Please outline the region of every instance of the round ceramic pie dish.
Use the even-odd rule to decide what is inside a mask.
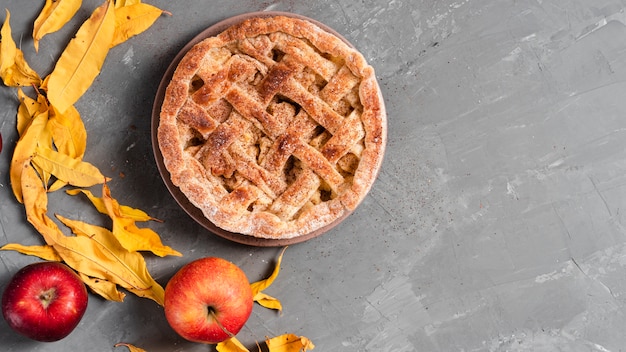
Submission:
[[[206,29],[189,42],[172,61],[159,85],[152,112],[152,145],[159,171],[170,193],[190,217],[214,234],[235,242],[255,246],[282,246],[302,242],[321,235],[341,222],[353,212],[369,191],[380,169],[386,141],[386,117],[383,100],[373,70],[358,51],[332,29],[312,19],[285,12],[256,12],[229,18]]]

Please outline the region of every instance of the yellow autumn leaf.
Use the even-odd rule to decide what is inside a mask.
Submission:
[[[149,228],[140,228],[135,225],[135,222],[129,219],[120,217],[116,217],[113,221],[113,232],[124,247],[131,251],[149,251],[160,257],[171,255],[172,256],[181,256],[183,254],[162,243],[158,234]]]
[[[39,85],[41,81],[39,76],[26,62],[22,51],[18,49],[12,37],[12,33],[10,25],[10,13],[7,8],[6,13],[6,18],[0,30],[0,77],[6,86],[20,86]]]
[[[21,88],[17,88],[18,98],[20,102],[18,107],[17,118],[17,122],[16,126],[19,136],[23,136],[22,135],[35,115],[45,112],[49,109],[46,98],[39,93],[36,99],[34,99],[26,95]]]
[[[261,291],[265,289],[270,286],[279,274],[282,258],[287,247],[284,247],[279,256],[275,267],[271,275],[267,279],[256,282],[251,284],[254,300],[262,306],[267,308],[272,309],[282,310],[282,306],[279,300],[268,295]]]
[[[0,250],[12,250],[27,255],[35,256],[45,260],[54,261],[62,261],[62,259],[55,250],[52,246],[46,245],[36,246],[38,245],[27,246],[15,243],[9,243],[0,248]]]
[[[281,302],[277,299],[262,292],[258,292],[254,297],[254,301],[255,301],[260,305],[266,308],[275,310],[282,311],[282,306]]]
[[[58,236],[64,236],[55,223],[46,215],[48,199],[44,185],[33,167],[27,164],[22,171],[20,179],[24,205],[26,212],[27,219],[42,236],[47,244],[54,247]],[[62,258],[61,253],[57,252]]]
[[[134,208],[124,205],[119,205],[120,216],[131,219],[137,221],[148,221],[152,220],[157,221],[161,221],[150,216],[142,210]],[[91,202],[98,211],[103,214],[108,214],[105,203],[102,198],[97,197],[88,190],[82,189],[70,189],[65,192],[70,195],[76,195],[80,193],[86,195]]]
[[[65,237],[64,245],[71,246],[73,252],[69,256],[76,266],[76,270],[89,276],[107,280],[114,283],[139,296],[152,299],[159,304],[163,306],[164,290],[149,274],[145,260],[141,254],[136,252],[130,252],[122,247],[113,234],[105,228],[70,219],[57,215],[58,219],[74,233],[77,237]],[[66,262],[69,258],[63,257]]]
[[[16,127],[19,136],[21,136],[26,129],[28,125],[31,121],[35,114],[35,111],[38,109],[39,105],[36,100],[24,94],[23,90],[19,87],[17,91],[20,104],[18,105]]]
[[[47,128],[51,136],[51,140],[58,152],[67,156],[80,160],[84,155],[86,149],[87,137],[87,133],[83,122],[79,113],[74,106],[70,106],[65,112],[61,114],[52,106],[49,112],[49,118]],[[53,184],[48,187],[48,192],[53,192],[63,187],[69,183],[65,180],[57,179]]]
[[[73,158],[81,159],[86,151],[87,137],[87,132],[79,112],[74,106],[70,106],[65,112],[61,113],[53,107],[50,111],[49,124],[53,141],[57,151]]]
[[[49,116],[49,107],[46,98],[37,91],[37,100],[33,99],[25,95],[21,88],[18,88],[18,97],[20,100],[20,105],[18,106],[17,119],[17,123],[16,127],[21,138],[22,137],[32,121],[35,115],[41,114],[45,114],[47,119]],[[52,146],[52,142],[50,130],[48,124],[42,129],[40,130],[38,136],[29,142],[25,140],[18,141],[19,148],[18,146],[15,151],[23,152],[27,144],[34,143],[37,145],[44,144],[51,148]],[[46,185],[47,185],[51,177],[50,173],[46,172],[36,165],[36,170]],[[26,154],[23,156],[27,158],[33,157]],[[15,154],[13,158],[17,158]],[[44,123],[43,118],[41,123]]]
[[[37,166],[61,180],[77,187],[90,187],[97,184],[103,183],[106,179],[95,166],[87,162],[66,155],[45,147],[37,147],[33,156],[32,161]]]
[[[52,184],[47,187],[47,191],[50,193],[57,191],[67,185],[67,182],[57,179],[52,183]]]
[[[39,137],[33,158],[36,156],[38,148],[43,148],[52,149],[53,145],[52,136],[49,124],[46,121],[46,125]],[[47,189],[50,190],[49,183],[52,178],[52,174],[47,170],[36,164],[32,162],[31,158],[31,163],[35,168]],[[48,122],[50,115],[50,110],[48,110]]]
[[[109,187],[103,183],[102,197],[107,213],[113,222],[113,227],[112,231],[122,246],[131,252],[142,251],[149,251],[158,256],[162,257],[167,255],[182,256],[181,253],[162,243],[159,234],[148,228],[138,228],[133,219],[125,217],[120,209],[120,205],[111,195]]]
[[[46,81],[47,96],[51,104],[62,113],[76,102],[88,89],[99,73],[107,55],[115,29],[115,18],[112,0],[107,0],[92,13],[91,17],[82,24],[75,36],[66,47]]]
[[[25,59],[22,51],[18,49],[15,58],[15,62],[14,66],[7,71],[7,74],[2,77],[5,84],[9,86],[21,86],[38,85],[41,81],[38,74],[29,66]]]
[[[6,17],[0,30],[0,72],[4,72],[14,65],[17,47],[12,37],[12,30],[10,24],[10,11],[7,9],[5,9]]]
[[[115,0],[115,9],[122,8],[120,7],[128,6],[136,4],[141,3],[141,0]]]
[[[52,173],[45,168],[43,168],[38,164],[33,162],[33,160],[37,155],[37,149],[44,148],[50,150],[53,148],[52,141],[52,133],[50,130],[50,124],[46,123],[46,127],[42,131],[37,142],[37,146],[35,149],[35,154],[33,154],[33,158],[31,159],[31,163],[39,175],[49,193],[50,191],[50,187],[49,185],[52,178]],[[50,111],[48,111],[48,122],[50,121]]]
[[[125,295],[124,293],[118,290],[117,285],[109,281],[97,278],[90,277],[80,272],[79,271],[79,275],[82,280],[93,292],[110,301],[123,302]]]
[[[309,339],[303,336],[297,336],[293,334],[286,334],[271,338],[266,340],[266,345],[269,352],[303,352],[309,350],[313,350],[315,346]]]
[[[141,3],[134,4],[125,4],[127,5],[115,9],[115,31],[111,46],[112,47],[124,42],[128,39],[143,32],[152,26],[153,23],[162,15],[164,11],[152,5]]]
[[[30,168],[30,162],[34,154],[42,134],[43,134],[47,124],[48,116],[48,112],[46,111],[33,117],[16,144],[12,158],[10,168],[10,179],[13,192],[17,200],[21,203],[23,202],[22,188],[20,179],[24,169]]]
[[[66,264],[75,270],[89,276],[108,280],[117,284],[141,297],[148,297],[163,306],[164,290],[149,274],[144,258],[138,253],[131,253],[123,249],[112,236],[100,236],[98,232],[83,236],[65,236],[53,220],[47,216],[47,194],[42,182],[32,167],[24,168],[21,179],[23,198],[27,219],[43,237],[47,244],[53,247]]]
[[[118,343],[113,346],[115,347],[126,347],[128,348],[130,352],[146,352],[145,350],[128,343]]]
[[[81,6],[82,0],[46,0],[43,8],[34,22],[33,37],[35,50],[38,51],[39,41],[46,35],[57,31],[60,29],[71,19]]]
[[[234,337],[233,337],[221,342],[216,345],[216,351],[219,352],[249,352],[249,350],[238,340]]]

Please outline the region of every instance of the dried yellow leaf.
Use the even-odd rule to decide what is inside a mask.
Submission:
[[[108,229],[76,220],[73,220],[57,215],[58,219],[65,225],[70,228],[77,237],[65,237],[63,245],[68,247],[72,252],[66,257],[59,251],[67,264],[69,258],[75,266],[68,264],[77,270],[89,276],[110,281],[141,297],[149,298],[163,306],[164,290],[149,274],[145,260],[141,254],[136,252],[130,252],[121,246],[115,237]]]
[[[34,22],[33,37],[35,50],[38,51],[39,41],[46,35],[57,31],[63,27],[74,15],[80,7],[82,2],[81,0],[46,0],[44,6],[39,15]]]
[[[49,193],[57,191],[67,185],[67,182],[60,180],[56,179],[52,184],[47,187],[47,190]]]
[[[50,103],[62,114],[71,106],[85,93],[99,73],[107,55],[115,29],[115,18],[112,0],[107,0],[93,12],[90,18],[84,22],[59,58],[54,69],[46,81],[47,95]]]
[[[64,236],[55,223],[46,215],[48,199],[44,185],[33,167],[28,164],[26,164],[22,171],[20,179],[24,205],[26,212],[27,219],[42,236],[47,244],[54,247],[59,236]],[[63,256],[57,251],[62,258]]]
[[[35,115],[23,132],[15,147],[11,162],[10,171],[10,179],[13,192],[17,200],[21,203],[23,200],[21,181],[21,176],[25,168],[30,168],[30,162],[34,154],[41,137],[46,127],[48,118],[48,111]]]
[[[35,114],[34,112],[37,108],[37,101],[24,94],[21,88],[18,88],[18,98],[20,102],[18,106],[16,128],[20,137],[25,130]]]
[[[39,94],[36,99],[34,99],[26,95],[21,88],[17,88],[18,98],[20,102],[18,107],[17,118],[17,122],[16,126],[19,136],[23,136],[22,135],[28,126],[35,115],[45,112],[49,109],[48,105],[47,100],[43,95]]]
[[[52,106],[49,112],[49,118],[47,128],[50,134],[52,142],[58,152],[67,156],[80,160],[84,155],[86,148],[86,131],[80,115],[74,106],[70,106],[62,115]],[[53,192],[63,187],[69,183],[65,180],[57,179],[53,184],[48,187],[48,192]]]
[[[287,247],[284,247],[279,256],[275,267],[271,275],[267,279],[256,282],[251,284],[254,300],[262,306],[267,308],[272,309],[282,310],[282,306],[279,300],[266,294],[260,291],[265,289],[270,286],[279,274],[282,258]]]
[[[53,247],[48,245],[43,245],[39,246],[35,245],[31,246],[26,246],[19,244],[13,243],[9,243],[0,248],[0,250],[12,250],[27,255],[35,256],[45,260],[54,261],[62,261],[62,259]]]
[[[90,187],[97,184],[103,183],[106,179],[95,166],[87,162],[63,154],[46,147],[37,147],[33,156],[32,161],[37,166],[61,180],[77,187]]]
[[[171,255],[172,256],[181,256],[183,254],[162,243],[158,234],[149,228],[140,228],[136,226],[134,221],[130,219],[120,217],[116,217],[113,221],[113,232],[116,236],[122,245],[130,251],[149,251],[160,257]]]
[[[293,334],[286,334],[271,338],[266,340],[266,344],[269,352],[301,352],[309,350],[313,350],[315,346],[308,338],[301,336],[299,337]]]
[[[117,285],[109,281],[97,278],[90,277],[80,272],[78,273],[81,279],[93,292],[110,301],[123,302],[126,295],[122,292],[118,290]]]
[[[49,116],[49,107],[46,98],[39,93],[36,100],[29,97],[24,94],[21,88],[18,88],[18,97],[21,101],[18,107],[17,118],[17,123],[16,127],[21,138],[33,120],[34,117],[39,114],[45,114],[47,119]],[[26,144],[32,143],[39,144],[44,143],[50,147],[52,147],[52,139],[49,127],[46,125],[39,133],[36,139],[33,135],[30,141],[22,140],[17,142],[19,146],[16,151],[24,152]],[[44,182],[47,186],[51,175],[40,168],[36,167],[37,171]],[[29,158],[32,157],[27,155],[33,151],[29,151],[29,153],[22,156]],[[17,157],[14,153],[14,158],[17,159]],[[41,123],[44,123],[42,118]],[[12,171],[18,170],[17,168]]]
[[[102,236],[102,230],[92,231],[83,231],[82,225],[93,230],[93,226],[59,217],[65,224],[75,226],[71,228],[78,236],[65,236],[55,223],[47,215],[47,194],[40,179],[32,167],[27,167],[23,172],[21,179],[23,198],[28,220],[43,237],[47,244],[53,247],[66,264],[75,270],[91,277],[105,279],[119,285],[141,297],[148,297],[163,306],[164,290],[148,273],[145,261],[141,254],[124,250],[113,236]]]
[[[258,292],[254,297],[254,301],[255,301],[260,305],[266,308],[275,310],[282,311],[282,306],[281,302],[277,299],[262,292]]]
[[[128,343],[118,343],[113,346],[115,347],[126,347],[128,348],[130,352],[146,352],[145,350]]]
[[[124,205],[119,205],[120,216],[131,219],[137,221],[148,221],[152,220],[157,221],[161,221],[150,216],[142,210],[134,208]],[[89,190],[81,189],[72,189],[66,191],[67,194],[72,195],[76,195],[80,193],[86,195],[91,202],[98,211],[103,214],[108,214],[105,203],[103,199],[95,196]]]
[[[128,39],[143,32],[152,26],[152,24],[162,15],[163,10],[149,4],[137,3],[135,4],[129,4],[115,9],[115,32],[114,37],[110,46],[113,47],[124,42]]]
[[[52,149],[53,147],[52,135],[49,124],[47,123],[41,134],[38,141],[37,146],[35,150],[35,154],[33,154],[33,159],[37,153],[37,149],[42,148]],[[30,163],[34,166],[47,189],[49,190],[49,183],[52,178],[52,174],[48,171],[40,166],[32,162],[32,158]],[[50,111],[48,111],[48,122],[50,115]]]
[[[6,9],[6,18],[0,30],[0,35],[1,39],[0,46],[0,77],[6,86],[20,86],[39,85],[41,81],[39,76],[26,62],[22,51],[18,49],[12,37],[12,33],[10,25],[10,12]]]
[[[49,122],[52,138],[56,148],[59,152],[71,157],[81,159],[86,151],[87,137],[87,132],[79,112],[74,106],[70,106],[65,112],[61,113],[53,107],[50,111]]]
[[[216,345],[216,351],[219,352],[249,352],[249,350],[238,340],[234,337],[233,337],[221,342]]]
[[[135,220],[124,216],[119,204],[111,195],[110,190],[106,184],[103,184],[102,197],[107,213],[113,222],[113,233],[123,247],[132,252],[139,251],[149,251],[158,256],[162,257],[167,255],[182,256],[181,253],[162,243],[159,234],[148,228],[138,228],[135,224]]]
[[[128,6],[136,4],[141,3],[141,0],[115,0],[115,9],[122,8],[120,7]]]

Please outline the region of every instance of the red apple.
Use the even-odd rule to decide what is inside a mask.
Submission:
[[[169,281],[165,289],[164,309],[166,318],[171,327],[184,338],[191,341],[212,344],[219,343],[238,333],[250,316],[253,306],[253,297],[250,284],[244,272],[234,264],[224,259],[213,257],[207,257],[190,262],[181,268]]]
[[[88,294],[84,284],[76,273],[64,264],[56,262],[38,262],[24,267],[16,273],[7,285],[2,296],[2,313],[9,326],[16,331],[32,339],[45,342],[57,341],[69,335],[79,323],[86,310],[88,302]]]

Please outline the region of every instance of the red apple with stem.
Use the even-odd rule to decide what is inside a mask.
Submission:
[[[164,309],[166,318],[171,327],[181,336],[190,341],[211,344],[219,343],[237,334],[249,318],[253,307],[253,297],[250,284],[244,272],[236,265],[222,258],[206,257],[191,262],[182,267],[168,282],[165,289]]]
[[[59,340],[70,334],[81,320],[86,310],[88,302],[88,294],[85,286],[81,279],[74,271],[64,264],[56,262],[37,262],[24,267],[16,273],[7,285],[2,296],[1,306],[3,315],[9,326],[16,331],[32,339],[44,342],[50,342]]]

